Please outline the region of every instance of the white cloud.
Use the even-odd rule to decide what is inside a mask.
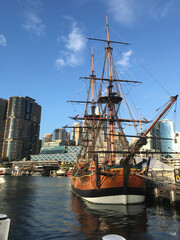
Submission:
[[[82,53],[78,52],[80,53],[74,54],[76,53],[69,53],[66,59],[66,64],[72,67],[77,66],[82,64],[83,60]]]
[[[46,27],[45,24],[43,24],[41,19],[40,19],[36,13],[32,12],[28,12],[25,17],[25,22],[22,26],[25,30],[32,34],[34,34],[39,37],[44,35]]]
[[[132,25],[137,22],[138,19],[144,17],[146,18],[149,17],[152,19],[158,19],[166,17],[169,14],[173,14],[173,12],[179,11],[176,9],[180,9],[180,4],[179,0],[171,0],[167,1],[163,0],[151,0],[147,1],[143,0],[103,0],[107,5],[109,10],[109,14],[111,14],[117,22],[119,22],[124,25],[128,26]]]
[[[56,67],[59,68],[65,66],[65,62],[62,58],[58,58],[55,62]]]
[[[173,10],[176,5],[176,0],[167,1],[161,0],[158,0],[154,1],[149,9],[149,13],[150,17],[151,17],[157,20],[157,19],[166,17],[171,11],[172,10]]]
[[[19,3],[22,8],[23,8],[24,16],[24,23],[21,25],[23,29],[30,33],[32,35],[38,36],[39,37],[44,36],[46,28],[46,26],[41,19],[39,15],[40,10],[41,12],[42,4],[43,4],[42,0],[19,0]]]
[[[5,46],[3,47],[7,46],[7,42],[6,37],[2,34],[0,34],[0,45]]]
[[[35,9],[39,8],[38,9],[41,7],[42,3],[42,1],[41,0],[26,0],[26,4],[29,6],[35,8],[33,9],[37,8]]]
[[[136,11],[137,11],[139,6],[138,4],[139,0],[114,0],[108,1],[110,0],[104,0],[107,2],[109,10],[112,15],[115,19],[117,21],[124,25],[130,25],[135,21],[136,17]]]
[[[77,52],[81,51],[85,47],[85,43],[84,39],[85,39],[82,33],[81,32],[80,28],[77,27],[77,23],[75,22],[73,22],[72,29],[71,33],[70,33],[66,42],[66,48],[70,50],[70,51]]]
[[[58,41],[63,41],[64,43],[65,50],[62,52],[61,51],[61,55],[63,55],[63,59],[62,57],[57,59],[55,62],[56,67],[69,66],[74,67],[72,66],[76,66],[82,64],[83,60],[83,52],[82,52],[85,48],[86,44],[84,35],[81,29],[77,26],[77,22],[73,21],[72,24],[72,29],[70,33],[69,33],[67,37],[63,36],[60,37],[59,36]]]
[[[130,58],[133,53],[131,50],[126,51],[128,52],[123,53],[122,59],[117,62],[117,64],[122,66],[122,67],[126,68],[130,66]]]

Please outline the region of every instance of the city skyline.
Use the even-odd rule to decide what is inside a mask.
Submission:
[[[15,159],[19,160],[24,157],[28,158],[28,156],[33,155],[37,155],[39,146],[38,144],[39,140],[39,127],[41,111],[41,107],[34,101],[36,100],[26,96],[25,98],[15,96],[17,97],[11,97],[7,100],[3,99],[0,99],[0,104],[1,114],[0,118],[1,124],[0,135],[1,139],[1,146],[2,155],[2,159],[6,158],[11,160],[17,158]],[[172,152],[174,152],[177,156],[180,142],[179,141],[179,132],[174,132],[173,123],[167,119],[163,119],[158,122],[152,130],[150,135],[148,137],[147,142],[148,144],[141,148],[144,149],[162,152],[162,156],[167,156],[169,151],[169,156],[173,157]],[[75,123],[73,126],[71,139],[69,134],[65,128],[54,129],[53,133],[46,133],[42,139],[42,142],[47,142],[60,146],[68,146],[77,146],[82,144],[80,143],[83,131],[83,125],[79,123]],[[103,138],[103,142],[108,142],[108,129],[104,126],[102,130],[101,141],[100,138],[97,142],[97,145],[101,144]],[[122,138],[118,137],[118,133],[115,133],[117,137],[116,138],[119,147],[121,146],[121,142]],[[174,138],[175,140],[169,141],[169,140]],[[88,135],[89,140],[92,138]],[[17,148],[12,151],[13,147]],[[4,134],[4,140],[2,137]],[[174,137],[177,136],[176,140]],[[7,111],[7,114],[4,113]],[[24,147],[22,148],[23,143]]]
[[[179,88],[178,78],[180,71],[178,64],[179,60],[179,44],[180,34],[178,23],[180,19],[180,3],[176,0],[170,2],[153,0],[146,2],[142,0],[114,0],[110,1],[104,0],[92,1],[88,0],[84,1],[79,0],[75,1],[51,1],[34,0],[30,1],[26,0],[5,1],[3,0],[1,5],[0,24],[0,53],[1,77],[2,81],[0,98],[7,99],[11,96],[30,96],[35,99],[42,107],[40,139],[45,133],[52,132],[57,128],[61,128],[67,124],[71,126],[75,123],[67,117],[72,116],[76,116],[80,110],[78,105],[65,103],[68,100],[85,100],[81,90],[86,88],[84,81],[79,80],[79,77],[89,75],[90,63],[90,45],[93,43],[86,40],[87,37],[102,38],[105,32],[105,17],[107,13],[111,33],[110,37],[114,40],[129,41],[132,45],[122,51],[119,62],[115,61],[120,69],[123,78],[131,80],[130,75],[134,76],[136,80],[144,82],[143,86],[139,86],[136,95],[144,97],[145,101],[139,100],[134,97],[138,109],[141,105],[141,110],[142,116],[149,120],[153,119],[150,114],[169,100],[169,94],[173,96],[178,94]],[[98,60],[103,56],[103,47],[99,44],[102,48],[102,55],[94,48],[95,68],[95,73],[100,77]],[[180,132],[179,118],[180,114],[177,108],[177,124],[176,131]]]
[[[149,134],[147,140],[147,144],[142,147],[144,149],[155,149],[161,151],[161,144],[164,145],[163,141],[166,141],[165,145],[167,145],[167,151],[172,152],[172,151],[177,152],[179,153],[180,145],[180,132],[174,131],[173,122],[168,119],[163,119],[158,122]],[[83,126],[81,123],[75,123],[72,128],[72,136],[68,139],[72,141],[75,137],[74,136],[76,132],[76,126],[79,130],[81,128],[82,132]],[[52,139],[52,133],[45,133],[45,134],[42,139],[46,137],[46,142],[50,142],[55,140]],[[128,142],[134,144],[137,140],[136,135],[132,136],[132,141]],[[116,135],[117,133],[116,140],[118,139],[118,141],[122,141],[123,139],[120,140],[120,136],[118,136],[118,132],[114,134]],[[161,134],[160,132],[160,128],[164,123],[166,127],[162,130],[161,129]],[[79,138],[79,133],[78,129],[77,135],[78,140]],[[61,128],[58,130],[62,129],[66,130],[66,128]],[[104,134],[104,138],[105,136],[107,134]],[[54,131],[58,129],[54,129]],[[78,145],[80,144],[76,144],[74,145]],[[69,133],[68,130],[67,133]],[[162,141],[162,143],[159,142]],[[108,129],[107,132],[109,131]],[[108,134],[106,137],[107,138]]]

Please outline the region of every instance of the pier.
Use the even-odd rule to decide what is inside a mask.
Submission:
[[[147,175],[143,175],[136,173],[136,175],[141,177],[144,178],[146,187],[146,196],[147,198],[152,197],[157,201],[161,201],[168,200],[172,206],[175,206],[179,201],[180,203],[180,169],[175,169],[174,172],[174,178],[170,178],[166,177],[165,172],[166,171],[162,171],[160,177],[160,173],[157,177],[152,171],[151,173]]]

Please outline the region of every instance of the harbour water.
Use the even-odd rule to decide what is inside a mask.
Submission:
[[[0,213],[4,213],[11,219],[11,223],[9,235],[9,240],[33,240],[72,239],[78,239],[82,240],[91,239],[102,239],[103,236],[109,234],[119,234],[128,240],[135,239],[142,240],[146,239],[151,240],[180,239],[180,207],[173,208],[168,203],[164,204],[157,204],[150,202],[138,205],[123,206],[119,205],[112,206],[104,205],[96,205],[84,202],[71,192],[71,179],[66,177],[59,177],[23,176],[19,177],[5,176],[5,182],[0,185]]]

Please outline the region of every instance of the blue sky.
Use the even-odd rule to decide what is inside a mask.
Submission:
[[[78,106],[66,103],[67,100],[84,100],[82,92],[86,89],[86,85],[78,78],[90,74],[90,46],[92,42],[87,41],[86,37],[105,38],[105,18],[107,13],[109,24],[111,29],[110,36],[114,41],[126,41],[133,44],[127,47],[121,47],[115,53],[115,63],[120,72],[122,78],[131,80],[135,79],[144,83],[142,86],[135,87],[135,91],[131,97],[141,111],[143,117],[151,119],[151,113],[168,101],[170,96],[179,95],[180,82],[180,0],[174,0],[62,0],[0,0],[0,77],[1,81],[0,98],[7,99],[11,96],[28,96],[33,98],[42,106],[41,129],[40,134],[41,138],[45,133],[52,133],[55,128],[59,128],[69,123],[71,127],[73,123],[68,117],[78,115]],[[103,45],[99,43],[94,48],[95,67],[96,75],[101,76],[99,67],[103,57]],[[179,103],[177,103],[176,131],[180,131],[180,123]]]

